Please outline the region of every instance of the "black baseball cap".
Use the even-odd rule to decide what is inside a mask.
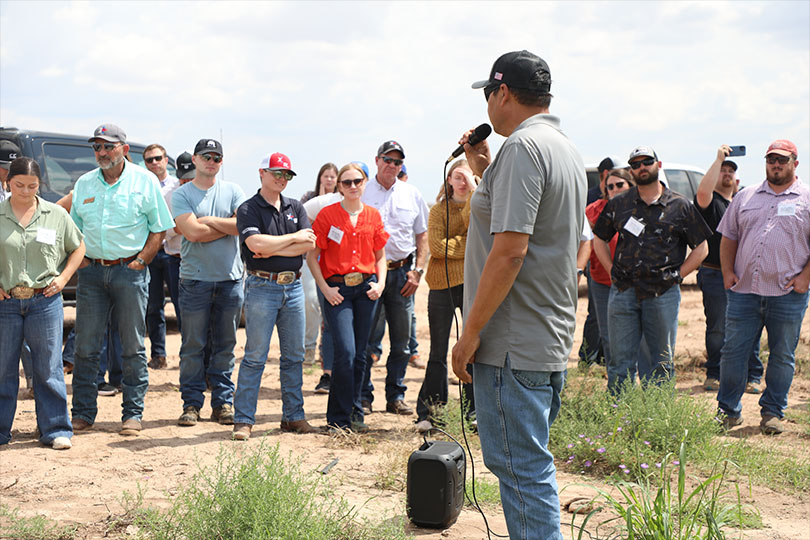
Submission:
[[[521,89],[534,90],[545,93],[549,93],[551,82],[550,70],[547,63],[540,57],[526,50],[507,53],[499,57],[493,65],[488,79],[472,83],[472,89],[484,88],[493,84],[505,84],[509,87]]]
[[[195,178],[196,174],[196,168],[192,160],[192,156],[188,152],[184,152],[176,158],[177,178],[182,180]]]
[[[19,147],[11,141],[4,139],[0,141],[0,168],[9,169],[11,161],[22,156],[21,151]]]
[[[738,170],[738,166],[735,161],[729,160],[727,159],[722,162],[721,167],[724,166],[728,166],[732,167],[735,172]]]
[[[405,154],[403,149],[401,145],[397,142],[393,140],[390,140],[385,142],[379,147],[377,152],[377,156],[382,156],[390,152],[394,151],[398,151],[402,154],[402,158],[405,159]]]
[[[223,151],[221,143],[219,141],[212,139],[201,139],[195,146],[194,150],[194,154],[202,154],[215,153],[221,156],[223,155]]]

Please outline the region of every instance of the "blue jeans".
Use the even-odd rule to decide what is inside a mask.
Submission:
[[[721,271],[716,269],[700,267],[697,274],[697,282],[703,294],[703,303],[706,320],[706,327],[705,344],[707,353],[706,370],[706,377],[720,379],[720,372],[721,350],[723,346],[725,333],[725,322],[727,303],[727,295]],[[761,331],[754,341],[748,363],[747,382],[760,382],[763,372],[763,366],[759,356]]]
[[[181,278],[179,286],[179,300],[183,321],[181,332],[182,340],[180,352],[180,388],[184,407],[192,406],[200,409],[203,405],[207,379],[211,386],[211,408],[232,403],[234,392],[232,377],[235,361],[234,351],[236,344],[236,335],[244,297],[242,280],[231,280],[210,282]],[[204,362],[206,346],[210,339],[210,360],[207,369]]]
[[[331,372],[333,366],[334,350],[332,334],[327,321],[323,316],[321,326],[321,347],[322,369],[327,372]],[[319,312],[324,313],[326,308],[325,299],[319,288],[318,290],[316,286],[317,291],[317,295],[321,311]]]
[[[578,353],[579,361],[590,363],[599,363],[603,361],[607,364],[607,353],[602,346],[600,328],[598,322],[598,315],[596,311],[596,305],[594,301],[594,293],[591,284],[593,281],[590,276],[590,262],[586,267],[585,274],[588,280],[588,307],[586,319],[583,327],[582,342]]]
[[[783,418],[795,366],[795,351],[798,343],[802,321],[808,304],[808,293],[791,292],[783,296],[769,297],[752,294],[744,294],[728,291],[728,301],[726,317],[725,341],[722,350],[720,369],[720,387],[718,393],[718,404],[721,411],[730,417],[740,417],[742,409],[740,400],[745,390],[748,358],[754,341],[763,328],[767,329],[769,350],[768,364],[765,376],[766,387],[759,401],[762,415],[769,415]]]
[[[610,344],[610,362],[607,367],[608,379],[608,390],[612,393],[617,393],[628,376],[633,382],[637,370],[642,381],[658,382],[672,378],[674,374],[673,357],[677,333],[680,298],[680,286],[674,285],[660,296],[638,300],[635,289],[631,287],[621,292],[614,284],[610,291],[608,306],[608,329]],[[637,366],[642,336],[649,349],[650,367]]]
[[[304,356],[305,317],[304,308],[305,299],[300,279],[286,285],[248,274],[246,282],[245,307],[246,321],[246,338],[245,353],[239,370],[237,387],[234,402],[236,423],[254,424],[259,390],[274,326],[278,329],[280,350],[280,379],[282,399],[282,421],[291,422],[305,419],[304,404],[302,389],[302,367]]]
[[[145,315],[148,293],[149,274],[147,270],[138,271],[130,269],[125,265],[105,266],[92,262],[88,267],[78,269],[75,360],[72,380],[73,394],[72,416],[93,423],[97,413],[97,379],[100,353],[108,325],[108,318],[111,307],[118,322],[118,330],[121,342],[123,373],[123,385],[122,420],[133,418],[140,420],[143,414],[144,399],[148,386],[148,374],[144,344],[145,326]]]
[[[305,318],[306,322],[305,333],[305,350],[313,350],[316,348],[319,331],[322,321],[321,310],[318,294],[318,288],[307,264],[304,264],[302,268],[302,275],[301,280],[305,298]]]
[[[379,301],[377,307],[378,313],[375,317],[374,324],[369,339],[369,343],[367,349],[368,354],[376,354],[378,357],[382,355],[382,341],[384,337],[386,324],[385,315],[385,308]]]
[[[31,355],[31,351],[29,345],[24,340],[20,353],[20,361],[21,361],[27,385],[30,387],[32,383],[33,373],[33,369]]]
[[[376,302],[368,298],[369,283],[377,282],[376,276],[372,276],[365,282],[356,286],[336,284],[344,300],[336,306],[325,305],[324,316],[331,331],[334,350],[334,358],[326,416],[328,425],[349,428],[352,420],[363,420],[364,416],[361,404],[361,392],[365,371],[366,349]]]
[[[499,479],[501,499],[509,535],[512,540],[561,540],[559,500],[554,459],[548,448],[549,430],[560,408],[560,393],[564,384],[565,372],[544,372],[511,369],[508,353],[503,368],[477,363],[473,364],[473,377],[479,435],[484,463]]]
[[[109,368],[109,384],[117,387],[122,385],[122,376],[121,343],[117,328],[117,323],[112,320],[110,320],[106,331],[102,348],[99,354],[99,369],[97,379],[97,386],[104,384],[106,375]],[[75,327],[70,331],[63,347],[62,356],[63,365],[68,364],[72,366],[74,363],[75,349]],[[113,346],[108,346],[112,340]]]
[[[407,280],[407,265],[401,268],[388,271],[384,290],[378,305],[378,310],[384,307],[384,316],[388,325],[390,344],[390,350],[386,365],[387,373],[385,384],[385,395],[388,403],[404,399],[406,388],[404,384],[404,379],[409,357],[409,341],[411,332],[410,328],[414,306],[414,296],[404,297],[400,292]],[[373,403],[373,392],[374,388],[370,378],[371,362],[369,357],[366,364],[362,399]],[[379,322],[379,312],[377,316]]]
[[[166,330],[166,324],[164,312],[164,282],[168,287],[170,296],[175,307],[175,311],[179,312],[178,298],[179,294],[179,263],[180,259],[167,254],[164,250],[160,249],[148,267],[150,275],[150,280],[146,320],[147,331],[151,344],[151,358],[166,356],[165,342]]]
[[[16,410],[19,381],[18,369],[23,339],[30,345],[33,383],[37,425],[40,431],[40,442],[50,444],[57,437],[72,437],[72,427],[68,414],[66,390],[61,361],[61,350],[63,326],[63,308],[61,294],[48,298],[38,294],[29,299],[12,299],[0,300],[0,445],[8,443],[11,438],[11,430]]]
[[[409,355],[412,356],[418,354],[418,342],[416,338],[416,326],[415,309],[412,314],[411,323],[411,328],[409,340]]]

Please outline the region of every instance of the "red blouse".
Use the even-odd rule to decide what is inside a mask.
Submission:
[[[607,286],[611,286],[611,280],[610,276],[597,257],[595,250],[592,250],[590,258],[590,270],[591,278],[598,283]],[[585,213],[591,227],[593,227],[604,208],[607,203],[607,199],[599,199],[586,207]],[[611,259],[614,257],[618,239],[618,234],[615,234],[608,244],[610,249]]]
[[[319,265],[325,279],[333,275],[343,275],[354,272],[359,272],[369,274],[376,273],[376,259],[374,253],[386,246],[389,235],[385,230],[378,210],[366,204],[358,216],[356,226],[352,225],[349,213],[343,209],[341,203],[336,203],[321,209],[311,227],[317,236],[316,244],[321,250]]]

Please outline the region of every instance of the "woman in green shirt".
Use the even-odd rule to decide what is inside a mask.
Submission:
[[[38,164],[31,158],[22,157],[12,161],[9,168],[8,183],[11,196],[0,204],[0,445],[10,442],[19,382],[18,370],[20,350],[24,338],[31,348],[37,423],[41,442],[56,449],[67,449],[71,447],[72,428],[68,413],[66,391],[61,362],[61,351],[63,327],[63,311],[61,291],[83,260],[85,248],[81,233],[64,209],[38,197],[40,172]]]

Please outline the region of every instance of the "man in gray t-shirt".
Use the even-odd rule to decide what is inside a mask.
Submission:
[[[465,254],[464,331],[453,351],[453,371],[463,381],[470,382],[466,365],[473,362],[478,426],[485,464],[499,478],[501,497],[510,538],[561,539],[559,505],[553,458],[547,447],[549,427],[558,413],[565,370],[574,335],[577,285],[576,255],[583,226],[587,184],[584,163],[575,147],[560,130],[558,118],[548,114],[551,80],[547,63],[526,50],[504,54],[494,63],[489,79],[473,84],[473,88],[483,88],[494,131],[508,138],[492,161],[486,141],[471,146],[467,143],[470,131],[461,138],[473,172],[483,178],[469,202],[471,214]]]

